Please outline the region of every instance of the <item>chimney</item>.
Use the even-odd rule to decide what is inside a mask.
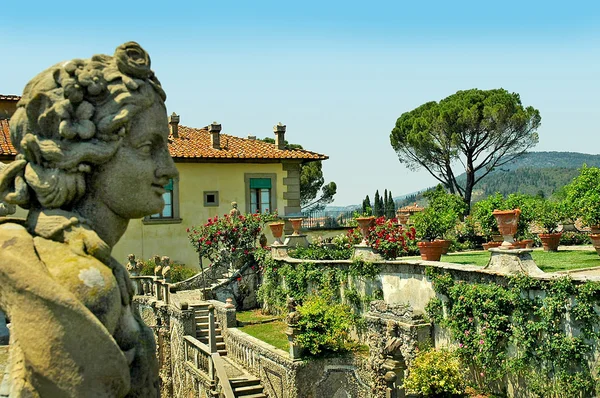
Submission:
[[[285,149],[285,139],[286,125],[282,125],[281,121],[280,123],[273,127],[274,134],[276,135],[275,142],[276,147],[281,150]]]
[[[213,148],[216,149],[221,149],[220,144],[220,138],[221,124],[217,124],[217,122],[216,121],[209,125],[208,131],[210,132],[211,136],[211,143]]]
[[[180,116],[173,112],[171,116],[169,118],[169,122],[171,134],[174,138],[178,138],[178,125],[180,120]]]

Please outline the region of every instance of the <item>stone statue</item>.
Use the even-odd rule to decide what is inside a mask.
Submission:
[[[10,397],[158,397],[158,369],[153,332],[143,322],[137,310],[132,307],[133,286],[124,266],[111,257],[111,250],[126,230],[129,220],[160,212],[163,207],[164,185],[178,174],[166,144],[169,133],[164,92],[151,69],[149,56],[136,42],[129,42],[117,47],[114,56],[101,55],[59,63],[42,72],[28,83],[10,123],[12,143],[20,154],[0,172],[0,200],[29,209],[27,220],[0,219],[0,305],[11,319],[10,358],[3,384]]]
[[[162,262],[160,256],[156,255],[154,255],[153,258],[153,262],[155,263],[154,274],[156,276],[161,276],[162,270]]]
[[[16,206],[8,203],[6,203],[0,200],[0,217],[2,217],[14,214],[16,211]],[[0,173],[1,173],[3,169],[7,167],[4,163],[0,162]]]
[[[161,258],[162,268],[161,274],[163,278],[167,283],[170,282],[170,278],[171,264],[170,258],[168,256],[164,256]]]
[[[143,262],[139,261],[141,260],[136,260],[135,255],[133,254],[129,254],[128,257],[128,263],[126,264],[126,268],[130,275],[133,276],[138,276],[143,267]]]
[[[233,201],[231,204],[232,208],[229,213],[230,215],[230,217],[235,218],[239,217],[241,213],[239,211],[237,202]]]

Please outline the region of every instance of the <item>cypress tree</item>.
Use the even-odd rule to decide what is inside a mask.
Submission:
[[[366,214],[369,210],[369,208],[372,213],[372,206],[370,200],[369,195],[366,195],[366,197],[363,202],[363,214]]]
[[[380,198],[378,190],[377,190],[375,194],[373,209],[373,215],[378,216],[379,216],[381,198]]]

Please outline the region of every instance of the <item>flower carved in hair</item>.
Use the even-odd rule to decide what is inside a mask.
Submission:
[[[152,73],[150,66],[151,65],[150,58],[147,52],[142,49],[140,45],[134,42],[129,42],[117,47],[114,55],[119,71],[134,78],[147,79]]]

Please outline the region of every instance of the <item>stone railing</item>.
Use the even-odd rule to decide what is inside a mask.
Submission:
[[[155,297],[155,300],[164,301],[166,305],[170,303],[170,294],[172,289],[172,285],[164,280],[156,276],[129,276],[133,284],[135,295]]]
[[[211,384],[211,390],[215,392],[217,385],[220,392],[219,396],[226,398],[235,398],[230,382],[227,376],[223,361],[218,352],[211,353],[211,349],[206,345],[191,336],[184,336],[184,358],[186,365],[192,368],[196,375],[203,377],[210,386]]]
[[[229,328],[225,338],[229,357],[240,364],[257,377],[261,377],[260,370],[265,366],[264,361],[267,360],[270,364],[279,367],[283,370],[283,374],[294,367],[295,362],[290,359],[288,353],[271,345],[249,335],[236,328]]]

